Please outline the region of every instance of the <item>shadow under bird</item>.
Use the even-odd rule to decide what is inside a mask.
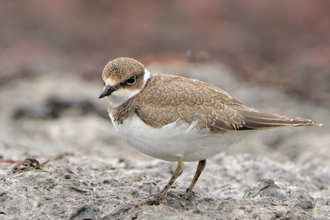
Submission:
[[[322,126],[311,120],[298,117],[290,117],[277,114],[267,113],[247,106],[230,96],[226,91],[206,83],[193,79],[171,75],[160,75],[152,74],[139,62],[131,58],[117,58],[106,65],[103,71],[102,76],[105,84],[104,89],[99,98],[106,98],[109,104],[108,112],[114,126],[119,135],[131,145],[140,151],[150,156],[167,161],[177,161],[178,165],[170,180],[160,193],[159,197],[164,197],[171,186],[184,169],[184,161],[199,161],[196,172],[190,185],[186,192],[186,198],[191,198],[193,189],[199,177],[206,165],[206,159],[218,153],[232,144],[238,142],[252,131],[271,128],[293,126]]]

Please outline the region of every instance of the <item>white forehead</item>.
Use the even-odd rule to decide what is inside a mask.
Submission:
[[[114,86],[118,84],[118,81],[115,80],[110,78],[108,78],[104,80],[105,84],[110,86]]]
[[[104,80],[106,85],[113,86],[118,85],[116,84],[120,83],[120,81],[112,79],[113,78],[108,78]],[[150,78],[151,74],[147,69],[145,69],[144,78],[145,83],[149,78]]]

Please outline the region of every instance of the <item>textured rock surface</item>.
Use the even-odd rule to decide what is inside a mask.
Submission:
[[[30,79],[17,80],[0,87],[0,155],[3,160],[12,160],[23,161],[26,157],[35,158],[38,162],[32,160],[20,165],[4,162],[0,163],[0,219],[277,219],[330,219],[330,141],[330,111],[299,100],[295,100],[271,88],[259,88],[236,82],[226,70],[216,65],[189,66],[181,69],[174,66],[161,67],[155,65],[149,67],[149,71],[176,73],[180,69],[181,74],[210,82],[228,91],[231,95],[250,106],[264,110],[294,116],[306,117],[324,123],[324,127],[290,128],[263,131],[250,135],[239,144],[231,146],[228,150],[210,159],[195,189],[195,198],[191,201],[186,201],[182,196],[191,181],[197,163],[186,163],[186,169],[170,190],[167,198],[158,205],[137,205],[159,191],[167,182],[176,164],[147,157],[126,144],[116,134],[109,119],[102,117],[106,111],[106,102],[96,100],[102,89],[101,81],[89,82],[73,77],[70,73],[46,75]],[[50,97],[59,97],[58,105],[52,106],[47,105]],[[29,114],[23,114],[22,109],[28,110]],[[78,104],[87,102],[89,107]],[[62,103],[77,103],[67,106]]]

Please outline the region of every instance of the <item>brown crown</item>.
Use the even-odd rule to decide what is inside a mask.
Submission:
[[[115,59],[107,63],[108,64],[104,67],[102,75],[103,79],[110,77],[112,78],[114,77],[119,78],[124,75],[131,72],[137,72],[135,71],[141,72],[139,71],[143,72],[145,67],[144,66],[143,64],[138,61],[131,58],[125,57],[122,57]]]

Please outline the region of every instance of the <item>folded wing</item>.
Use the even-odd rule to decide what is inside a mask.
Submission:
[[[208,129],[214,133],[224,133],[229,130],[239,130],[262,129],[287,126],[314,126],[319,125],[311,120],[298,117],[290,117],[277,114],[266,113],[249,107],[233,98],[225,91],[200,81],[175,76],[161,75],[154,75],[151,79],[153,86],[147,85],[140,97],[141,100],[137,100],[138,105],[135,112],[145,123],[151,126],[159,128],[171,123],[178,121],[189,124],[194,122],[198,129]]]

